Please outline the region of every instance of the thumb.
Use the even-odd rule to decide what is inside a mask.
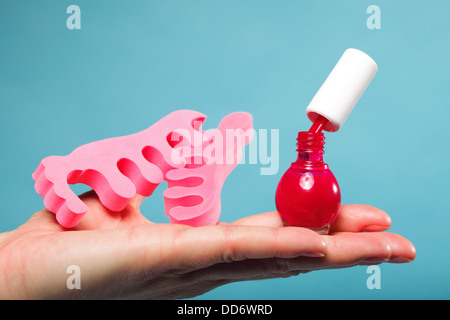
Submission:
[[[107,229],[114,229],[124,227],[129,227],[149,223],[149,222],[142,214],[139,209],[145,197],[137,194],[131,199],[123,210],[119,212],[112,211],[105,207],[100,201],[95,191],[92,190],[81,195],[80,198],[88,207],[88,211],[78,225],[71,230],[84,230]]]

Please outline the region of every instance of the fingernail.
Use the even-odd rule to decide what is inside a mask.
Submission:
[[[380,263],[384,262],[389,261],[389,259],[381,257],[368,257],[363,260],[363,262],[374,263]]]
[[[326,256],[322,253],[318,252],[307,251],[309,252],[302,252],[301,254],[302,256],[311,257],[322,257]]]
[[[384,231],[389,229],[389,225],[367,225],[369,226],[365,226],[362,231],[367,232],[377,232]]]
[[[406,263],[414,261],[412,260],[404,257],[398,256],[394,257],[391,257],[389,260],[389,262],[394,263]]]

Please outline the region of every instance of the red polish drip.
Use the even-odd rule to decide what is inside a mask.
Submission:
[[[341,199],[339,186],[333,174],[328,167],[323,161],[325,135],[321,132],[328,122],[326,118],[319,116],[308,131],[302,131],[298,133],[297,144],[297,159],[284,174],[279,183],[276,192],[276,207],[285,225],[310,228],[320,233],[328,233],[330,227],[336,218],[339,210]]]

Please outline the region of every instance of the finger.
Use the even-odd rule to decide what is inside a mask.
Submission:
[[[389,243],[391,247],[391,256],[389,259],[389,263],[402,263],[409,262],[413,261],[416,257],[416,249],[414,245],[407,239],[397,234],[393,233],[383,233],[383,235]]]
[[[97,195],[94,191],[90,191],[79,196],[88,207],[88,211],[78,225],[71,230],[85,230],[106,229],[110,229],[134,226],[144,224],[149,222],[141,213],[139,209],[140,205],[143,201],[143,197],[139,195],[135,195],[121,212],[117,212],[107,209],[100,201]]]
[[[146,198],[146,197],[139,194],[136,194],[130,201],[130,202],[135,208],[139,209],[141,205]]]
[[[339,232],[359,232],[364,231],[377,232],[386,230],[390,228],[391,222],[389,215],[383,211],[374,207],[367,205],[359,205],[353,204],[351,205],[342,205],[340,208],[339,213],[335,221],[331,227],[330,233]]]
[[[286,277],[316,270],[351,267],[360,264],[377,264],[383,262],[391,262],[396,263],[413,261],[416,255],[415,249],[412,243],[403,237],[396,234],[386,233],[341,233],[331,236],[324,236],[327,242],[327,251],[326,256],[322,258],[301,256],[290,258],[251,259],[229,263],[219,263],[202,270],[196,270],[186,275],[184,279],[188,284],[202,282],[219,285],[227,283],[257,279],[264,279]]]
[[[234,222],[231,224],[240,225],[254,226],[277,227],[282,227],[283,223],[277,211],[272,211],[274,212],[269,212],[258,214],[251,216],[245,217]]]
[[[300,261],[298,267],[304,270],[313,270],[335,268],[349,267],[359,264],[372,264],[384,262],[408,262],[414,260],[416,255],[415,248],[411,242],[402,236],[390,233],[345,233],[336,234],[331,236],[323,236],[327,244],[327,251],[324,258],[316,259],[304,259]],[[290,268],[294,270],[296,261],[292,261],[294,265]]]
[[[225,225],[201,227],[194,228],[182,225],[160,224],[147,224],[129,228],[114,230],[98,230],[92,238],[96,245],[88,246],[93,251],[102,250],[101,264],[116,266],[131,265],[135,269],[138,265],[143,268],[142,272],[160,267],[167,270],[176,270],[180,273],[203,268],[219,263],[245,260],[250,259],[262,259],[278,257],[287,258],[302,256],[323,256],[326,251],[326,243],[320,235],[308,229],[292,227],[279,228]],[[80,232],[74,232],[71,237],[77,236]],[[84,244],[88,238],[84,235]],[[91,264],[94,259],[90,258]]]
[[[392,247],[390,243],[382,233],[356,233],[342,232],[332,235],[334,236],[324,236],[327,243],[327,252],[326,257],[322,262],[317,265],[321,268],[322,266],[333,267],[342,267],[355,265],[365,260],[386,261],[391,257],[392,251]]]
[[[247,280],[253,277],[266,278],[270,278],[299,273],[304,273],[316,270],[351,267],[360,264],[375,264],[383,262],[408,262],[414,260],[416,255],[414,247],[411,242],[403,237],[396,234],[384,233],[341,233],[333,236],[324,236],[327,243],[327,251],[325,257],[321,258],[314,258],[302,256],[291,258],[256,259],[241,261],[225,264],[223,263],[212,266],[203,271],[194,272],[190,277],[207,281],[226,281],[230,282]]]
[[[273,258],[269,259],[252,259],[230,263],[224,263],[216,264],[207,268],[193,271],[184,275],[183,276],[183,282],[186,286],[193,287],[203,287],[205,292],[209,291],[216,287],[235,282],[280,278],[284,278],[298,275],[301,273],[306,273],[309,271],[293,270],[289,270],[286,261],[293,259],[279,258]],[[300,261],[303,257],[293,258]],[[308,258],[311,259],[318,259],[316,258]]]
[[[171,260],[180,266],[180,272],[185,272],[224,262],[240,261],[248,259],[258,259],[278,257],[289,258],[300,256],[323,256],[326,250],[325,241],[316,233],[308,229],[292,227],[281,228],[235,225],[217,225],[219,226],[193,228],[185,229],[178,237],[172,248]]]
[[[340,208],[339,214],[331,228],[330,233],[335,232],[341,232],[345,231],[350,232],[373,231],[383,231],[389,229],[391,224],[391,218],[383,211],[374,207],[366,205],[355,205],[342,205]],[[242,218],[232,223],[238,225],[247,225],[273,227],[280,227],[284,225],[277,211],[273,211]]]

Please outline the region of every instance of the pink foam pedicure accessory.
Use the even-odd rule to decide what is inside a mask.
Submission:
[[[249,143],[253,135],[252,117],[249,113],[241,112],[235,112],[223,118],[216,130],[203,131],[203,139],[204,143],[200,154],[196,148],[191,149],[191,156],[185,167],[175,169],[168,171],[166,177],[168,188],[163,194],[165,201],[165,210],[170,219],[171,223],[179,223],[194,226],[214,225],[218,222],[221,210],[221,192],[225,179],[241,160],[242,156],[242,147]]]
[[[143,131],[127,136],[111,138],[90,143],[79,147],[67,156],[51,156],[43,159],[32,176],[35,181],[35,188],[38,194],[44,197],[44,204],[47,209],[55,214],[58,221],[61,225],[68,228],[76,226],[87,211],[87,207],[70,188],[68,184],[84,183],[94,189],[103,205],[113,211],[122,211],[130,199],[137,193],[148,197],[162,181],[166,172],[171,169],[185,165],[183,163],[175,164],[171,158],[172,147],[169,143],[169,138],[181,128],[186,132],[194,133],[193,122],[202,121],[207,117],[198,112],[189,110],[179,110],[168,115]]]
[[[87,211],[87,206],[69,189],[69,184],[83,183],[88,185],[94,189],[103,205],[113,211],[121,211],[136,193],[146,196],[150,196],[168,172],[176,168],[184,167],[187,160],[173,162],[173,141],[177,141],[176,147],[186,147],[198,150],[198,147],[190,137],[201,134],[198,123],[202,123],[207,118],[202,113],[189,110],[180,110],[170,114],[143,131],[131,135],[107,139],[94,142],[81,146],[66,156],[51,156],[43,159],[32,176],[35,181],[35,189],[44,199],[44,204],[48,210],[55,213],[58,222],[63,226],[69,228],[76,226]],[[185,177],[184,183],[193,184],[197,177]],[[209,195],[203,194],[203,201],[209,202]],[[186,205],[185,199],[180,199],[179,203]],[[201,150],[210,143],[199,146]],[[176,201],[172,201],[172,205],[176,206]],[[205,181],[209,181],[208,177],[204,176]],[[206,216],[201,211],[200,216]],[[224,180],[215,180],[222,183]],[[220,166],[215,168],[220,171]],[[212,178],[216,176],[211,173]]]

